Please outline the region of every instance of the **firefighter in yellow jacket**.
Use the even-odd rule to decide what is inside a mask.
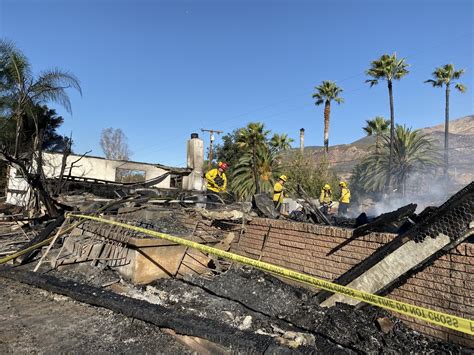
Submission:
[[[284,198],[284,186],[287,180],[288,179],[286,175],[281,175],[278,180],[275,184],[274,187],[273,202],[276,209],[280,209],[282,203]]]
[[[341,196],[339,202],[338,215],[341,216],[345,215],[347,213],[348,207],[350,203],[351,194],[349,189],[348,189],[347,185],[344,181],[340,181],[339,185],[341,189]]]
[[[207,190],[218,193],[226,192],[227,186],[227,178],[225,172],[228,168],[228,164],[224,162],[218,162],[218,168],[210,169],[205,175],[207,182]]]
[[[331,206],[332,202],[332,192],[331,187],[329,184],[325,184],[321,192],[320,196],[319,201],[322,207],[322,212],[327,216],[328,216]]]

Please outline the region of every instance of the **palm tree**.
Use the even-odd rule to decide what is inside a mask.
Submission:
[[[436,68],[432,75],[433,79],[426,80],[425,83],[431,83],[433,87],[441,87],[445,86],[445,128],[444,151],[444,174],[447,179],[448,176],[448,163],[449,129],[449,103],[450,89],[451,85],[454,81],[459,79],[464,73],[464,69],[455,70],[454,65],[450,64],[447,64],[443,66]],[[455,83],[455,88],[463,94],[467,89],[464,85],[459,83]]]
[[[294,140],[291,138],[289,138],[287,134],[279,134],[275,133],[272,137],[269,142],[270,148],[275,151],[286,150],[291,148],[291,144]]]
[[[253,194],[272,191],[273,185],[279,174],[279,169],[281,162],[281,153],[291,148],[290,142],[294,141],[285,134],[274,134],[271,139],[267,138],[271,131],[265,129],[264,123],[253,122],[248,124],[245,128],[238,130],[235,138],[239,153],[239,157],[234,167],[232,175],[231,186],[232,190],[238,199],[248,200]]]
[[[259,184],[258,165],[258,155],[262,153],[261,150],[264,149],[268,149],[266,145],[267,136],[271,131],[264,129],[264,124],[259,122],[251,122],[244,128],[240,129],[237,135],[237,143],[239,148],[249,153],[251,158],[251,163],[253,179],[254,185],[255,183],[256,193],[260,193],[261,189]]]
[[[367,126],[362,128],[367,134],[367,136],[376,136],[376,142],[375,146],[376,150],[376,154],[378,154],[380,150],[380,141],[381,137],[389,132],[390,121],[380,116],[376,116],[373,120],[366,120]]]
[[[366,81],[371,87],[378,84],[380,80],[385,80],[387,83],[389,95],[390,113],[390,154],[386,181],[387,185],[386,187],[388,191],[390,188],[390,174],[391,176],[394,149],[393,144],[395,133],[395,121],[393,97],[393,80],[399,80],[410,72],[406,69],[410,66],[406,63],[404,58],[398,59],[395,53],[391,55],[385,54],[378,59],[371,62],[371,68],[366,71],[366,74],[373,78]]]
[[[34,191],[38,193],[51,218],[57,216],[58,211],[45,186],[41,148],[42,149],[43,134],[40,124],[41,118],[38,114],[38,107],[48,102],[55,102],[63,106],[67,111],[71,113],[71,105],[66,90],[71,87],[82,93],[78,79],[72,74],[56,69],[43,72],[36,77],[32,74],[31,66],[26,56],[10,42],[0,39],[0,114],[6,114],[7,119],[15,121],[16,129],[14,151],[13,156],[4,149],[0,153],[9,164],[18,168]],[[27,118],[31,119],[34,125],[33,154],[27,159],[18,159],[20,146],[23,122]],[[35,159],[35,165],[31,164]]]
[[[10,117],[16,121],[16,139],[14,151],[14,156],[18,157],[19,149],[20,136],[22,128],[22,118],[25,115],[31,116],[35,124],[36,133],[34,149],[40,149],[41,138],[39,136],[38,120],[35,113],[35,107],[48,102],[54,102],[60,104],[70,113],[71,111],[71,105],[69,97],[66,91],[69,87],[75,89],[82,94],[80,85],[78,79],[70,73],[58,69],[54,69],[42,72],[36,78],[32,73],[31,66],[26,56],[9,41],[0,40],[0,108],[4,111],[9,112]]]
[[[427,134],[422,133],[420,130],[413,130],[405,126],[397,125],[393,144],[392,179],[394,188],[406,193],[406,183],[409,177],[417,173],[422,173],[439,166],[442,160],[440,155],[434,148],[434,144]],[[382,191],[387,185],[387,176],[386,171],[390,163],[390,148],[392,145],[388,136],[383,136],[382,148],[379,154],[373,154],[364,159],[356,168],[357,181],[353,182],[367,192],[375,192]]]
[[[318,91],[311,96],[316,100],[315,105],[325,104],[324,111],[324,148],[326,155],[328,152],[329,130],[331,102],[333,99],[336,103],[340,104],[344,102],[343,98],[338,96],[344,91],[337,86],[335,82],[329,81],[324,81],[318,86],[314,88]]]
[[[268,192],[272,191],[274,182],[279,173],[278,168],[279,164],[276,159],[276,154],[265,145],[258,146],[256,156],[253,155],[252,151],[245,152],[238,161],[233,172],[232,185],[232,191],[235,193],[236,197],[242,200],[249,200],[254,193]]]

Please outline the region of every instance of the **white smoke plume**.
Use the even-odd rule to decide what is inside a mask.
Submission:
[[[447,182],[444,178],[434,174],[413,174],[408,178],[406,191],[396,191],[388,196],[386,195],[379,199],[375,204],[364,211],[358,212],[366,212],[368,216],[377,216],[383,213],[393,211],[403,206],[413,203],[417,204],[416,213],[419,213],[428,206],[439,206],[447,200],[454,194],[465,186]]]

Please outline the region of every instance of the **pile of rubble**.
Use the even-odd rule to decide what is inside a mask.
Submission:
[[[2,205],[0,209],[0,253],[11,257],[0,259],[1,263],[14,260],[19,267],[2,267],[0,277],[18,281],[95,306],[99,306],[172,332],[175,340],[194,351],[225,352],[232,351],[285,353],[290,352],[312,353],[316,352],[367,353],[459,353],[462,349],[454,345],[432,340],[409,329],[400,321],[382,310],[370,307],[356,308],[343,304],[330,308],[322,308],[314,292],[285,283],[269,275],[196,252],[184,247],[153,243],[146,234],[90,221],[71,221],[63,215],[51,220],[26,218],[15,206]],[[190,203],[183,200],[164,200],[154,201],[142,194],[126,195],[116,199],[107,199],[88,194],[70,194],[59,197],[65,210],[102,216],[117,221],[159,232],[171,234],[228,251],[232,242],[245,228],[245,223],[253,214],[282,219],[264,197],[255,196],[253,205],[228,205],[208,210],[196,207],[199,203]],[[326,219],[309,200],[305,198],[306,215],[316,223],[345,225],[355,228],[352,237],[347,242],[373,231],[390,231],[402,234],[413,228],[433,212],[432,208],[415,215],[416,205],[410,205],[372,219],[362,215],[355,219]],[[164,278],[145,279],[148,286],[137,286],[130,273],[148,262],[162,269]],[[164,249],[166,254],[158,254],[161,247],[173,247],[173,262],[157,265],[155,257],[163,261],[171,249]],[[48,261],[41,264],[36,261],[41,257]],[[49,245],[54,248],[45,250],[39,247]],[[193,337],[191,343],[182,336]],[[30,272],[36,266],[39,272]]]

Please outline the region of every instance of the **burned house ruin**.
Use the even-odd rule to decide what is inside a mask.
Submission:
[[[179,237],[188,241],[298,272],[343,286],[469,320],[473,319],[474,269],[474,183],[469,184],[441,205],[416,214],[415,206],[409,205],[364,222],[324,220],[311,200],[301,191],[302,200],[308,211],[308,219],[303,222],[287,219],[265,207],[265,199],[255,199],[256,204],[222,203],[206,209],[202,141],[194,134],[187,143],[187,167],[181,168],[87,157],[66,173],[64,189],[57,197],[68,211],[59,218],[32,225],[14,209],[24,205],[29,191],[11,169],[7,203],[1,209],[2,261],[19,267],[2,267],[0,277],[21,282],[89,304],[106,308],[174,332],[173,336],[192,350],[215,352],[236,351],[309,352],[459,352],[474,345],[472,335],[430,323],[412,316],[378,309],[356,299],[255,271],[240,263],[145,233],[149,231]],[[57,183],[54,155],[48,155],[47,177],[52,186]],[[80,218],[71,218],[73,214],[95,216],[107,221],[123,223],[131,228]],[[28,247],[39,246],[25,253]],[[388,231],[387,225],[397,225]]]

